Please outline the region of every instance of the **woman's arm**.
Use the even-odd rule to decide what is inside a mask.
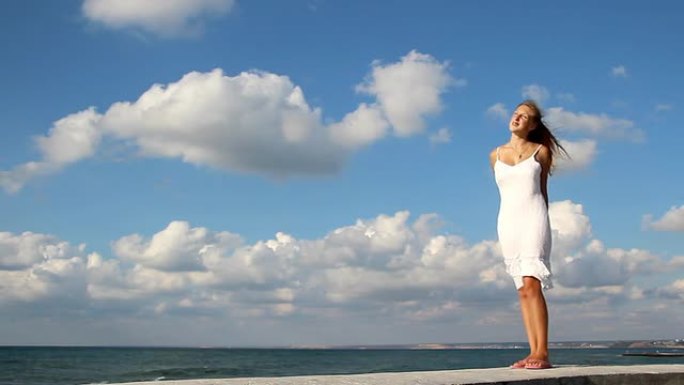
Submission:
[[[495,149],[491,151],[489,156],[490,164],[491,168],[494,169],[494,166],[497,159],[497,150],[495,147]]]
[[[540,178],[540,186],[543,197],[548,208],[548,201],[549,203],[547,188],[547,182],[550,171],[552,160],[551,152],[549,148],[545,146],[542,146],[537,153],[536,158],[542,167]]]

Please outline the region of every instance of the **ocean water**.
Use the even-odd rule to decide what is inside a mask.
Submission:
[[[410,371],[446,370],[476,368],[504,367],[525,355],[527,350],[517,349],[459,349],[437,350],[381,349],[239,349],[163,348],[49,347],[0,347],[0,384],[49,385],[101,384],[123,382],[210,378],[282,376]],[[684,357],[627,357],[621,356],[625,349],[553,349],[549,352],[555,365],[620,365],[684,363]]]

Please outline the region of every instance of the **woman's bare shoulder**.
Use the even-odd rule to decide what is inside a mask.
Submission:
[[[494,147],[496,148],[492,149],[489,155],[490,158],[494,157],[495,158],[496,158],[497,152],[499,147]]]
[[[539,149],[538,151],[538,155],[541,157],[543,157],[547,158],[551,157],[551,149],[547,146],[542,144]]]
[[[544,145],[540,145],[540,147],[535,158],[543,165],[549,166],[551,163],[552,158],[552,154],[551,150],[548,146]]]
[[[489,155],[490,165],[493,167],[497,159],[497,154],[499,146],[498,146],[491,150],[491,151]]]

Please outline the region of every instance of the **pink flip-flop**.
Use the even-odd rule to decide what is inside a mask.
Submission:
[[[549,369],[553,367],[550,362],[546,360],[536,359],[528,359],[525,364],[524,368],[527,369],[537,370],[544,369]]]
[[[510,365],[510,368],[515,369],[523,369],[526,367],[527,359],[527,358],[520,360]]]

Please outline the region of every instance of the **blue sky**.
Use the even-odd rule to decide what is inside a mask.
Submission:
[[[554,339],[676,338],[684,299],[684,189],[678,157],[682,136],[678,114],[683,105],[681,4],[674,1],[639,2],[447,1],[239,1],[221,0],[131,3],[112,0],[38,2],[11,0],[2,3],[2,102],[0,156],[0,309],[0,335],[5,343],[245,345],[448,342],[524,340],[512,284],[503,271],[495,230],[498,197],[487,155],[494,147],[508,140],[507,116],[521,99],[536,98],[573,158],[560,161],[549,187],[554,244],[552,262],[557,286],[549,294]],[[185,337],[175,330],[196,324]]]

